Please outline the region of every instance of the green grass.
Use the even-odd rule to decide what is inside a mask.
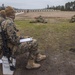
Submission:
[[[17,28],[19,28],[20,32],[21,35],[34,37],[34,38],[38,40],[39,45],[39,49],[43,50],[41,49],[45,50],[48,49],[57,50],[63,48],[64,48],[64,50],[71,48],[69,47],[74,47],[75,41],[75,23],[70,23],[66,20],[67,21],[62,21],[58,20],[60,21],[56,23],[57,22],[44,24],[40,23],[29,23],[29,21],[27,20],[23,21],[15,21],[17,25]]]

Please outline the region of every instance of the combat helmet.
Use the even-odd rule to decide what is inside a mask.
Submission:
[[[0,13],[0,14],[4,19],[6,15],[6,14],[5,10],[1,10]]]
[[[9,6],[5,8],[6,16],[8,17],[12,15],[14,13],[15,13],[14,7],[13,9],[11,6]]]

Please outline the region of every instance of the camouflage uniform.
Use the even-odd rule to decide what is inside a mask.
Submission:
[[[17,31],[16,27],[14,23],[15,16],[15,12],[13,8],[9,6],[5,8],[6,16],[7,16],[6,20],[2,22],[2,26],[3,30],[7,33],[5,33],[6,35],[8,47],[12,50],[12,55],[14,55],[25,54],[27,51],[28,55],[28,59],[26,67],[28,69],[39,68],[41,65],[37,63],[35,63],[35,59],[36,61],[40,61],[46,58],[46,55],[41,55],[38,51],[38,45],[35,39],[31,40],[33,41],[20,43],[20,38],[22,38],[17,35]]]
[[[6,20],[2,22],[2,27],[3,29],[6,33],[8,41],[8,48],[9,46],[12,51],[13,55],[22,54],[28,52],[29,52],[29,59],[34,59],[38,53],[37,48],[38,50],[38,44],[37,44],[35,39],[32,40],[34,41],[20,43],[20,38],[21,37],[17,36],[17,30],[13,21],[11,18],[7,18]]]
[[[0,13],[0,33],[1,31],[1,24],[5,19],[6,18],[2,15],[5,15],[5,11],[3,10],[1,10]],[[0,35],[0,55],[2,52],[1,48],[2,50],[2,43],[3,45],[1,34]]]

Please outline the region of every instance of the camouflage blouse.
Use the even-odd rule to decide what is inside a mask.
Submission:
[[[18,35],[17,37],[17,30],[15,25],[12,19],[10,18],[5,18],[7,19],[2,22],[2,26],[3,30],[7,33],[6,34],[8,41],[12,43],[13,44],[20,44],[20,39]]]

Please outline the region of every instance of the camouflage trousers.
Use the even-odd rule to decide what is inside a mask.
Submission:
[[[38,45],[36,40],[34,38],[33,41],[28,42],[24,42],[17,46],[14,46],[13,49],[13,55],[16,55],[14,56],[19,55],[26,53],[29,53],[28,58],[31,59],[35,59],[38,53],[39,53],[38,50]]]

